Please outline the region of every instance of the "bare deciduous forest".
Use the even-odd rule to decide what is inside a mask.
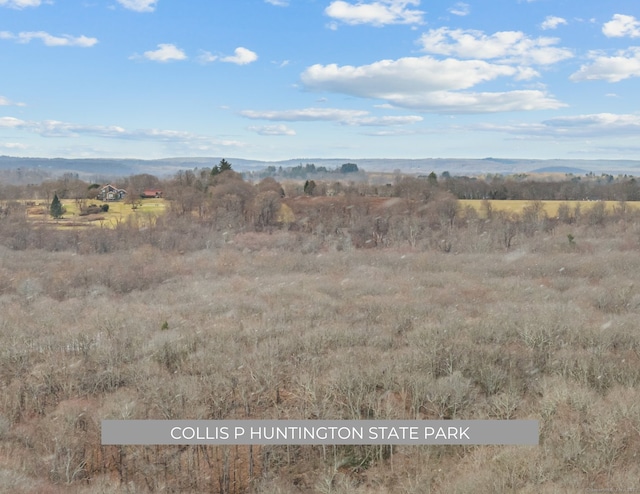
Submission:
[[[253,185],[231,170],[216,174],[203,170],[183,172],[163,183],[150,176],[130,177],[120,185],[135,190],[162,186],[170,205],[166,213],[141,227],[134,216],[113,228],[60,228],[54,224],[35,224],[26,217],[24,200],[51,197],[53,191],[68,199],[85,194],[88,184],[70,180],[33,186],[2,186],[0,226],[0,485],[5,493],[211,492],[218,493],[440,493],[505,492],[546,493],[637,489],[640,476],[640,327],[640,213],[627,203],[638,190],[632,179],[554,183],[547,188],[566,196],[543,197],[536,182],[397,177],[394,183],[372,185],[365,182],[280,183],[270,177]],[[250,419],[539,419],[540,446],[324,446],[100,446],[101,419]],[[476,199],[491,199],[491,192],[528,191],[531,202],[521,214],[459,206],[458,200],[487,186]],[[538,199],[568,199],[573,186],[582,196],[620,201],[611,211],[598,200],[548,216]]]

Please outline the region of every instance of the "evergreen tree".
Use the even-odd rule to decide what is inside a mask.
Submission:
[[[230,163],[223,158],[220,162],[218,166],[220,172],[221,172],[233,169],[232,168],[231,163]]]
[[[232,168],[231,163],[230,163],[223,158],[218,165],[215,165],[211,170],[211,176],[215,176],[224,171],[231,170],[232,170]]]
[[[57,193],[54,193],[54,196],[52,202],[50,206],[50,214],[53,218],[57,219],[62,217],[64,213],[64,209],[57,195]]]

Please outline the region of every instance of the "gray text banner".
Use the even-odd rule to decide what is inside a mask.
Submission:
[[[405,445],[537,445],[539,440],[539,422],[534,420],[336,420],[102,420],[102,445],[192,445],[199,444],[222,445],[323,445],[374,445],[378,444]]]

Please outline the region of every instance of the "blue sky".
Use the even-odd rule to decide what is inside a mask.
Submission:
[[[593,159],[640,159],[640,3],[635,0],[598,1],[536,0],[451,1],[389,0],[0,0],[0,154],[16,156],[157,158],[177,156],[219,156],[269,160],[296,158],[469,158],[495,157]]]

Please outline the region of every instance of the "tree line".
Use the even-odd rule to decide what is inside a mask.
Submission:
[[[542,180],[521,175],[506,177],[499,175],[489,176],[484,178],[447,176],[440,179],[441,185],[460,199],[522,200],[571,200],[578,201],[587,200],[640,201],[640,185],[636,178],[627,175],[615,177],[606,173],[596,177],[593,173],[582,176],[567,175],[564,179],[548,180]]]
[[[4,244],[17,249],[36,247],[59,249],[73,248],[99,252],[106,252],[146,242],[163,249],[192,250],[211,244],[211,236],[280,231],[293,233],[305,241],[311,250],[332,246],[341,249],[409,245],[414,248],[433,249],[449,252],[467,248],[480,238],[487,240],[485,248],[511,249],[520,239],[554,231],[561,225],[569,227],[601,227],[613,220],[635,220],[638,213],[624,202],[636,196],[637,183],[633,177],[609,179],[599,177],[553,182],[530,180],[525,177],[505,178],[497,176],[473,179],[432,173],[422,177],[397,174],[390,183],[382,184],[345,180],[276,180],[270,176],[253,183],[234,170],[231,163],[223,160],[214,167],[179,171],[165,180],[148,174],[133,175],[113,184],[127,190],[127,201],[135,208],[135,199],[143,190],[160,189],[168,202],[166,214],[153,220],[152,227],[138,228],[135,214],[113,231],[64,233],[46,231],[46,225],[35,226],[27,221],[24,202],[12,201],[11,193],[16,198],[45,200],[50,215],[57,217],[64,213],[60,199],[74,199],[86,211],[108,211],[93,203],[98,188],[71,175],[35,186],[0,186],[0,228],[4,233]],[[460,199],[527,199],[530,203],[518,214],[499,210],[486,200],[480,209],[461,206]],[[619,200],[619,205],[611,210],[600,200],[575,206],[563,203],[552,217],[539,200],[546,199],[578,199],[588,193],[589,198]]]

